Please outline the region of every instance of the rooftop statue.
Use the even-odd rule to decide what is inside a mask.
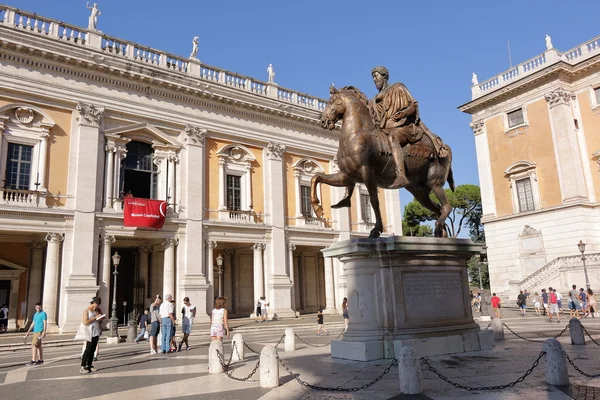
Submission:
[[[547,34],[546,33],[545,40],[546,48],[547,50],[551,50],[553,47],[552,41],[550,36]]]
[[[338,187],[346,187],[345,197],[331,208],[350,207],[352,194],[357,183],[363,183],[367,188],[376,219],[369,238],[378,238],[383,231],[377,188],[396,189],[404,186],[425,207],[432,211],[437,217],[434,233],[436,237],[443,237],[444,222],[452,209],[442,188],[447,181],[454,191],[454,182],[451,166],[452,156],[451,149],[436,135],[431,132],[419,118],[418,104],[403,83],[388,84],[389,72],[384,66],[372,69],[372,76],[379,93],[370,100],[359,90],[350,85],[339,90],[332,86],[330,90],[330,100],[321,117],[321,126],[332,131],[338,121],[342,121],[341,132],[337,156],[339,172],[330,174],[316,173],[311,182],[311,202],[317,217],[321,218],[324,213],[317,195],[317,183],[323,183]],[[440,201],[439,205],[429,198],[431,190]]]
[[[473,72],[472,77],[472,85],[474,86],[479,84],[477,75]]]
[[[86,7],[87,9],[91,10],[91,14],[88,21],[88,29],[95,30],[97,30],[97,24],[98,18],[101,14],[100,10],[97,7],[97,3],[94,3],[92,8],[89,6],[89,2],[87,2]]]
[[[198,47],[199,43],[199,36],[195,36],[193,39],[193,48],[189,58],[197,58]]]
[[[270,83],[274,83],[275,75],[274,69],[272,65],[273,64],[269,64],[268,69],[267,67],[268,77],[268,82]]]

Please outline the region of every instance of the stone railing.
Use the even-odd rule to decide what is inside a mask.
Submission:
[[[547,281],[549,279],[559,274],[563,270],[575,267],[583,266],[582,262],[581,255],[574,256],[558,257],[540,269],[519,282],[518,286],[522,288],[530,290],[535,288]],[[593,253],[586,256],[586,262],[592,264],[596,264],[600,263],[600,253]]]
[[[262,81],[201,63],[196,59],[189,59],[128,41],[106,35],[99,31],[90,30],[65,23],[5,5],[0,5],[0,25],[24,31],[30,34],[47,37],[100,51],[107,55],[127,60],[133,63],[153,66],[169,71],[181,73],[200,80],[208,81],[258,95],[272,98],[282,102],[313,110],[321,111],[327,106],[327,101],[316,97],[280,87],[275,84]]]
[[[10,189],[6,188],[0,188],[0,204],[4,205],[20,207],[33,207],[46,206],[45,197],[45,193],[37,191],[29,190]]]
[[[252,224],[256,223],[256,213],[252,210],[221,210],[217,213],[219,213],[219,220],[223,221],[246,224]]]
[[[472,95],[472,100],[492,92],[517,80],[532,74],[543,68],[556,64],[562,61],[573,65],[600,54],[600,36],[583,44],[565,52],[561,53],[554,49],[547,50],[546,52],[509,69],[485,81],[471,87]]]

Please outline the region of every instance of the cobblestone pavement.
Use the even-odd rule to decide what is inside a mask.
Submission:
[[[424,394],[419,396],[403,396],[399,394],[398,367],[392,367],[389,373],[368,389],[349,393],[313,390],[298,384],[296,377],[314,385],[335,388],[347,388],[359,387],[374,380],[390,365],[390,359],[364,363],[330,358],[329,347],[311,347],[298,340],[296,352],[283,352],[283,344],[278,347],[280,358],[295,375],[290,376],[284,368],[280,368],[280,387],[270,390],[260,388],[258,374],[245,382],[233,381],[224,374],[208,375],[207,362],[209,339],[205,334],[196,334],[191,337],[192,350],[173,354],[149,354],[147,343],[110,345],[102,344],[99,360],[94,363],[98,371],[91,374],[79,374],[79,345],[46,349],[44,366],[24,367],[30,355],[29,350],[4,351],[0,353],[0,398],[21,399],[112,399],[116,396],[125,399],[285,399],[363,399],[367,400],[400,399],[572,399],[600,399],[600,378],[588,379],[569,366],[571,385],[565,388],[556,388],[545,384],[545,366],[543,360],[524,381],[511,388],[494,391],[473,390],[467,391],[456,388],[443,381],[426,368],[422,367]],[[449,379],[461,385],[477,387],[501,385],[515,380],[529,368],[540,353],[542,344],[527,342],[505,331],[506,341],[497,342],[494,350],[428,358],[431,365]],[[265,344],[276,344],[288,325],[295,325],[295,332],[309,344],[324,345],[340,333],[341,327],[338,320],[329,317],[332,335],[316,337],[314,327],[309,327],[314,317],[307,317],[305,321],[292,320],[275,323],[256,324],[251,320],[238,321],[234,331],[244,331],[244,340],[253,350],[260,351]],[[513,310],[503,310],[503,322],[524,337],[542,339],[556,335],[569,322],[566,318],[559,324],[546,322],[545,318],[532,315],[520,318]],[[568,331],[559,339],[566,351],[580,369],[589,374],[600,374],[600,347],[590,342],[584,346],[571,346]],[[248,375],[258,360],[258,355],[247,351],[245,361],[232,364],[232,376],[242,377]],[[581,320],[596,340],[600,339],[600,319],[587,319]],[[231,351],[230,342],[226,340],[224,350],[228,360]],[[484,330],[490,322],[480,322]]]

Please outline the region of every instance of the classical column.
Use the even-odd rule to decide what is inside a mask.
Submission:
[[[296,311],[296,302],[295,285],[294,256],[294,252],[296,247],[293,243],[288,243],[288,273],[290,278],[291,288],[291,307],[295,314]]]
[[[164,247],[164,258],[163,281],[163,295],[170,294],[174,296],[175,286],[175,247],[178,243],[178,239],[171,238],[163,240],[162,244]]]
[[[9,302],[9,315],[7,329],[12,331],[17,329],[17,320],[19,316],[18,297],[19,283],[20,279],[14,277],[10,279],[11,284]]]
[[[144,287],[143,298],[144,307],[147,307],[147,303],[150,295],[149,294],[149,272],[149,255],[150,247],[144,245],[139,247],[139,280],[143,283]]]
[[[265,296],[264,289],[264,278],[263,255],[263,251],[266,245],[262,243],[258,243],[253,246],[254,252],[254,258],[253,269],[254,274],[253,278],[254,282],[254,305],[260,297]]]
[[[114,142],[108,142],[105,148],[106,154],[106,170],[105,177],[106,181],[105,188],[105,209],[112,208],[113,204],[114,192],[113,190],[114,186],[114,171],[115,157],[116,148]]]
[[[219,210],[223,210],[227,209],[226,198],[225,200],[227,183],[226,180],[226,173],[225,168],[226,162],[223,157],[219,157],[219,189],[220,187],[219,194]]]
[[[295,198],[296,208],[295,206],[296,212],[296,217],[299,218],[303,216],[302,213],[302,199],[301,188],[300,175],[299,171],[295,171],[294,174],[295,179],[294,180],[295,186],[296,200]],[[297,219],[295,225],[298,225],[298,221]]]
[[[100,234],[100,241],[102,245],[101,251],[102,255],[101,259],[100,270],[98,274],[99,278],[99,285],[98,294],[105,305],[111,304],[109,301],[110,297],[111,275],[112,261],[111,246],[115,241],[114,235]],[[108,309],[106,306],[104,308]]]
[[[42,301],[42,288],[43,252],[45,245],[44,241],[34,242],[32,246],[31,261],[31,269],[29,275],[29,285],[27,301],[27,308],[28,312],[26,320],[30,321],[35,311],[35,304]]]
[[[233,279],[233,262],[232,262],[234,251],[229,249],[225,249],[224,252],[223,275],[223,279],[224,289],[223,287],[224,296],[228,299],[228,303],[232,301],[233,299],[232,295],[233,291],[232,283]]]
[[[207,253],[206,272],[207,282],[209,286],[207,292],[207,312],[213,309],[215,287],[214,282],[214,250],[218,243],[209,240],[207,243]]]
[[[332,314],[336,313],[335,305],[334,282],[333,261],[331,257],[324,257],[324,279],[326,298],[326,308],[325,313]]]
[[[117,212],[121,212],[121,202],[120,197],[122,193],[123,189],[122,182],[120,181],[121,173],[121,165],[122,161],[126,158],[127,154],[127,150],[125,144],[116,145],[114,158],[113,163],[113,170],[112,197],[112,208]]]
[[[52,330],[55,330],[57,326],[57,310],[58,288],[58,278],[60,251],[60,242],[64,240],[64,234],[58,233],[48,233],[45,239],[48,243],[47,247],[43,294],[42,303],[42,309],[46,312],[48,329],[55,328]]]
[[[167,192],[168,202],[173,205],[173,209],[175,212],[175,204],[177,200],[176,197],[176,186],[175,182],[176,176],[176,166],[179,161],[179,157],[176,154],[172,153],[168,157],[168,185]]]
[[[45,130],[41,135],[40,150],[39,154],[38,175],[39,177],[35,183],[40,185],[36,189],[40,191],[46,191],[46,167],[47,161],[48,143],[49,131]]]

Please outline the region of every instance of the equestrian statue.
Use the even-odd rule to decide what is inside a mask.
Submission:
[[[389,75],[387,68],[379,66],[372,70],[372,76],[379,93],[370,100],[357,88],[349,86],[337,90],[332,84],[330,91],[330,101],[320,117],[321,126],[332,131],[338,121],[342,120],[341,133],[337,155],[338,172],[330,174],[317,173],[311,180],[311,202],[317,217],[322,218],[323,212],[316,190],[319,183],[346,188],[345,197],[331,208],[350,207],[352,194],[357,183],[366,185],[376,219],[375,224],[368,238],[378,238],[383,231],[383,225],[377,192],[378,188],[391,189],[406,188],[418,202],[435,214],[437,218],[434,231],[435,237],[443,237],[445,221],[452,209],[445,195],[443,188],[446,182],[454,192],[454,181],[451,167],[452,155],[450,147],[428,129],[419,117],[418,105],[402,82],[388,85]],[[431,190],[439,201],[439,205],[430,199]]]

